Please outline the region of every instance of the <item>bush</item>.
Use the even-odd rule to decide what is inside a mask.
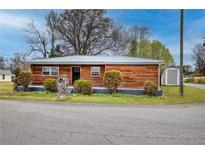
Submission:
[[[205,84],[205,78],[201,78],[197,79],[196,83],[201,84]]]
[[[92,91],[92,85],[91,81],[87,80],[76,80],[74,83],[75,92],[80,93],[82,93],[84,95],[91,95]]]
[[[20,86],[20,84],[18,78],[15,78],[13,86],[14,90],[14,91],[18,91],[18,86]]]
[[[145,81],[144,88],[144,93],[147,95],[152,96],[156,96],[158,88],[157,84],[155,82],[151,81],[147,81],[146,83]]]
[[[44,86],[46,90],[53,92],[56,92],[57,90],[57,80],[55,79],[49,78],[51,79],[45,79],[43,82],[43,86]]]
[[[109,71],[105,73],[104,78],[104,83],[105,87],[107,87],[109,93],[112,94],[117,92],[117,88],[118,88],[122,81],[122,79],[121,72],[117,71],[112,70],[114,71]]]
[[[21,71],[21,69],[20,68],[16,68],[11,71],[15,76],[15,78],[17,78]]]
[[[28,84],[29,86],[32,82],[34,78],[33,79],[33,74],[30,72],[22,71],[24,72],[20,72],[16,81],[17,84],[18,82],[18,84],[23,86],[25,92],[26,91],[27,91]]]
[[[186,79],[185,82],[186,83],[194,83],[194,79],[192,78],[188,78],[190,79]]]
[[[75,80],[74,84],[73,85],[75,89],[75,92],[78,93],[82,93],[82,89],[83,81],[85,80]]]

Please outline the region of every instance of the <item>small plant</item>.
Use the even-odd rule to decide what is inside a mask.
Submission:
[[[74,83],[75,92],[80,93],[82,93],[84,95],[91,95],[92,91],[92,84],[90,80],[76,80]]]
[[[109,71],[105,73],[104,78],[104,83],[105,87],[107,87],[109,93],[112,94],[117,92],[117,89],[120,85],[122,81],[122,79],[121,72],[117,71],[112,70],[114,71]]]
[[[30,85],[32,82],[34,78],[33,79],[33,74],[30,72],[22,71],[24,72],[20,72],[19,74],[16,82],[20,85],[22,85],[24,89],[24,91],[27,91],[28,85]]]
[[[144,87],[144,91],[145,95],[154,96],[156,96],[158,88],[157,84],[155,82],[151,81],[147,81],[146,83],[145,81]]]
[[[44,86],[46,90],[53,92],[56,92],[57,90],[57,80],[52,78],[48,79],[45,79],[43,82],[43,86]]]

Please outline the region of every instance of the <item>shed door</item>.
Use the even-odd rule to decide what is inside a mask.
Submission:
[[[178,84],[177,80],[178,82],[178,70],[167,70],[167,84],[173,85],[177,85]]]

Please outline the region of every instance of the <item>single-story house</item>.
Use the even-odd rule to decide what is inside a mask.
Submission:
[[[10,72],[12,71],[8,70],[0,70],[0,81],[3,82],[12,82],[10,81],[14,80],[15,75]]]
[[[121,87],[128,88],[143,88],[145,81],[151,80],[155,82],[159,85],[160,81],[160,64],[164,62],[160,60],[147,59],[124,56],[67,56],[65,57],[61,57],[42,59],[38,59],[30,61],[31,70],[34,76],[33,84],[42,84],[43,81],[48,78],[58,78],[58,76],[62,74],[66,74],[71,84],[73,84],[75,80],[79,79],[90,80],[94,86],[103,86],[103,78],[106,71],[117,70],[121,72],[123,79]]]

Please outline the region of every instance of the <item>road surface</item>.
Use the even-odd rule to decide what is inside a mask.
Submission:
[[[1,109],[0,116],[1,121],[0,126],[0,143],[3,144],[205,144],[205,104],[185,105],[172,105],[163,106],[159,105],[155,106],[147,105],[130,106],[120,105],[97,105],[91,104],[61,103],[46,103],[27,101],[12,101],[0,100],[0,105]]]
[[[186,86],[200,89],[205,90],[205,84],[196,84],[188,83],[184,83],[184,86]]]

